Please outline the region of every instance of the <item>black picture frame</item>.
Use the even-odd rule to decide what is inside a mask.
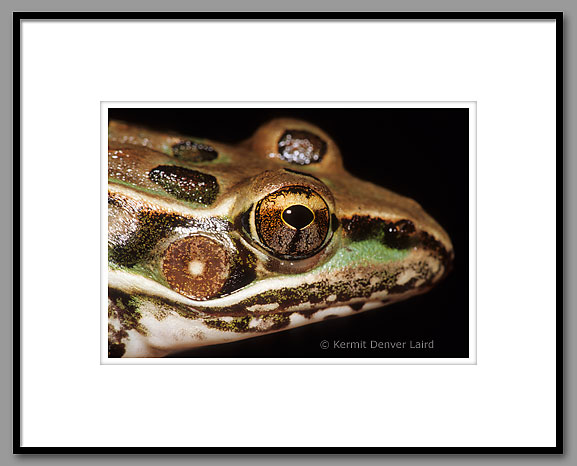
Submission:
[[[21,444],[21,419],[20,415],[21,397],[20,309],[21,303],[20,262],[21,247],[20,188],[21,167],[20,162],[21,110],[20,37],[22,20],[182,20],[186,19],[203,20],[328,20],[365,20],[369,21],[400,20],[556,20],[556,143],[557,179],[562,181],[563,175],[563,12],[381,12],[359,13],[346,12],[324,13],[293,13],[289,12],[275,13],[223,13],[189,12],[170,13],[162,12],[14,12],[13,17],[13,109],[14,223],[13,232],[15,256],[14,262],[13,353],[13,453],[18,454],[75,454],[80,453],[121,454],[181,454],[185,453],[204,454],[245,454],[250,453],[269,454],[273,453],[310,454],[464,454],[478,453],[487,454],[563,454],[563,283],[563,240],[562,183],[558,184],[557,193],[556,249],[557,269],[556,312],[556,445],[552,447],[347,447],[340,448],[324,447],[232,447],[228,448],[156,447],[24,447]]]

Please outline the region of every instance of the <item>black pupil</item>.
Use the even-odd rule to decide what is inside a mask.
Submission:
[[[284,222],[298,230],[302,229],[309,225],[314,219],[314,215],[312,211],[306,207],[301,205],[292,205],[283,211],[282,216]]]

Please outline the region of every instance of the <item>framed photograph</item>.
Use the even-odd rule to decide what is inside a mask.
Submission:
[[[352,14],[187,14],[17,13],[15,17],[15,164],[21,184],[15,211],[20,213],[21,271],[15,315],[15,452],[297,452],[357,453],[465,452],[562,453],[561,320],[557,275],[557,177],[562,146],[562,13],[516,14]],[[127,433],[113,437],[105,427],[112,416],[122,419]]]
[[[108,215],[102,236],[108,238],[104,268],[108,274],[108,295],[102,310],[104,362],[117,362],[117,358],[147,358],[169,357],[155,362],[212,363],[377,363],[475,363],[475,304],[468,299],[475,289],[468,230],[474,229],[475,103],[270,103],[243,103],[233,108],[222,108],[223,103],[182,103],[170,109],[163,104],[103,103],[103,131],[106,137],[105,173],[108,184],[102,198]],[[378,185],[396,189],[427,204],[425,208]],[[207,137],[190,137],[195,132]]]

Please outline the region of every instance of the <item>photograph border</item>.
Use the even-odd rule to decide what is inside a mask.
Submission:
[[[563,12],[394,12],[386,13],[379,12],[357,13],[350,12],[278,13],[228,13],[184,12],[180,13],[154,12],[14,12],[13,17],[13,102],[14,222],[14,248],[19,258],[14,264],[13,353],[13,453],[98,453],[102,454],[121,453],[173,454],[192,453],[198,454],[215,453],[237,454],[256,453],[264,454],[277,453],[305,454],[309,453],[370,454],[378,453],[397,454],[483,453],[488,454],[506,453],[511,454],[559,454],[563,453],[563,265],[563,212],[562,185],[557,185],[556,202],[556,258],[557,262],[556,323],[556,446],[552,447],[325,447],[70,447],[22,447],[20,410],[21,402],[20,344],[21,332],[20,320],[21,290],[20,269],[21,237],[21,170],[20,149],[21,126],[20,119],[21,85],[21,46],[20,37],[22,20],[219,20],[241,21],[246,20],[278,21],[293,20],[319,20],[323,21],[354,20],[382,21],[391,20],[556,20],[556,178],[561,181],[563,177]]]

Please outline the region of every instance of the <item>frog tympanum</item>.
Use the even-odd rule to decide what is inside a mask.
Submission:
[[[354,177],[345,170],[338,147],[328,134],[308,122],[291,119],[276,119],[260,127],[249,140],[233,145],[152,130],[119,121],[109,122],[108,179],[108,307],[109,357],[157,357],[195,347],[233,341],[322,321],[327,317],[344,316],[389,304],[429,290],[448,272],[454,255],[449,235],[414,201]]]

